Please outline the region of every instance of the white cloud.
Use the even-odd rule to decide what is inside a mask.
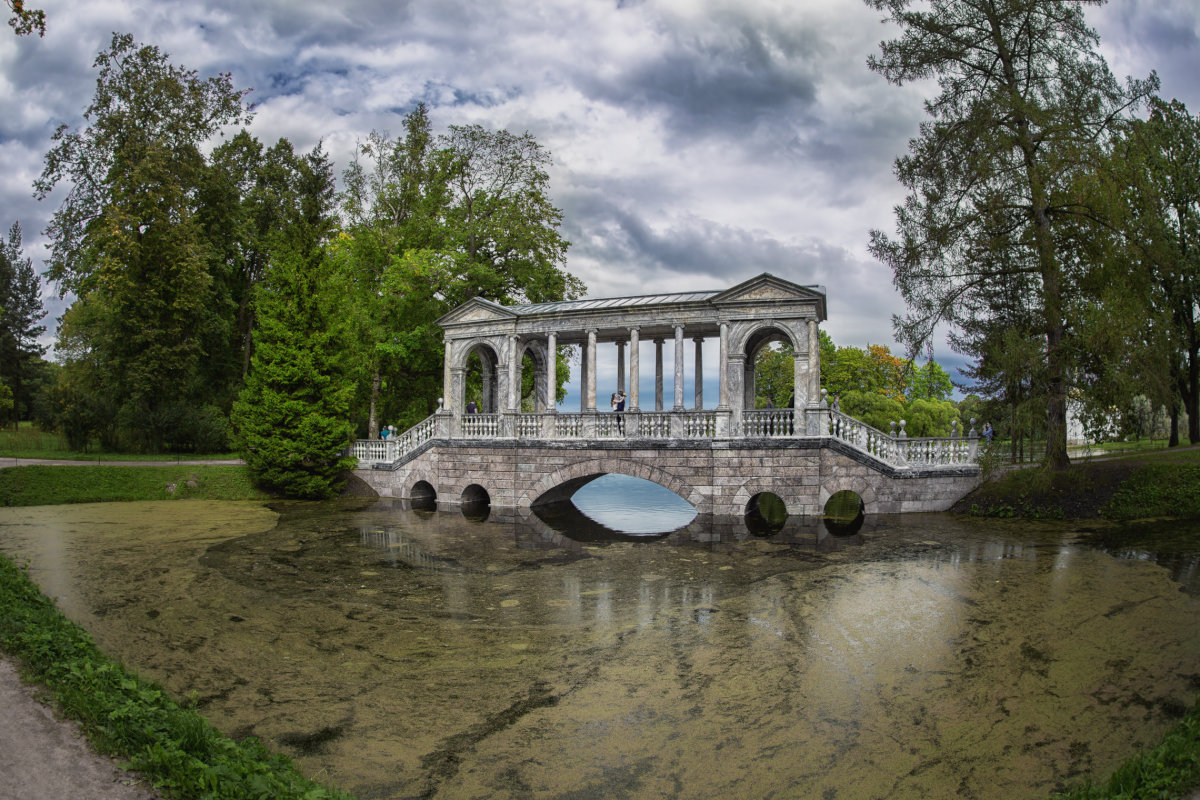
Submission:
[[[7,217],[22,219],[30,254],[41,255],[39,234],[54,207],[32,201],[30,183],[59,121],[77,125],[95,85],[90,63],[116,30],[161,47],[174,61],[207,74],[228,70],[259,107],[251,131],[267,144],[286,136],[301,151],[323,140],[339,171],[347,165],[355,144],[375,128],[400,133],[403,114],[424,100],[436,127],[473,122],[532,133],[554,155],[551,194],[565,212],[566,233],[574,242],[567,266],[586,280],[593,295],[720,288],[764,271],[829,289],[829,332],[842,344],[891,343],[891,315],[904,311],[886,268],[872,261],[865,248],[869,229],[893,230],[892,207],[904,198],[890,168],[917,130],[927,86],[893,87],[866,69],[866,59],[893,30],[878,23],[879,14],[856,0],[650,0],[639,2],[432,0],[352,0],[336,4],[306,0],[215,0],[199,5],[178,0],[44,0],[49,29],[44,40],[0,36],[0,193]],[[1115,74],[1142,76],[1157,67],[1167,93],[1200,110],[1200,12],[1190,0],[1127,0],[1090,11]]]

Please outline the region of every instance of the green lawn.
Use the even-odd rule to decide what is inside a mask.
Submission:
[[[84,452],[71,451],[67,446],[65,438],[60,433],[44,432],[31,422],[22,422],[16,431],[10,427],[0,428],[0,458],[68,460],[86,462],[134,461],[221,460],[238,459],[239,455],[235,453],[197,454],[184,453],[150,454],[112,453],[94,449]]]
[[[194,465],[174,466],[47,466],[35,465],[0,469],[0,506],[25,506],[96,502],[184,499],[243,500],[266,500],[271,496],[254,486],[246,467]]]

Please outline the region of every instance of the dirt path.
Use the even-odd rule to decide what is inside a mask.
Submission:
[[[87,798],[91,800],[157,800],[158,795],[141,783],[136,775],[120,769],[114,760],[94,752],[73,722],[59,718],[53,710],[36,699],[32,688],[22,683],[12,662],[0,656],[0,794],[7,800],[60,800],[64,798]]]
[[[0,469],[9,467],[39,465],[70,466],[174,466],[193,465],[240,465],[246,463],[239,459],[217,460],[173,460],[151,461],[91,461],[47,459],[39,459],[0,457]]]

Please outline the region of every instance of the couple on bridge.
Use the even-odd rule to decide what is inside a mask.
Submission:
[[[612,394],[610,401],[612,411],[617,414],[617,426],[620,433],[624,434],[623,418],[620,414],[625,411],[626,405],[626,393],[622,390],[618,390]]]

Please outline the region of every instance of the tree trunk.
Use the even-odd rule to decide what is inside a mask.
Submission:
[[[1187,386],[1183,398],[1188,419],[1188,432],[1189,442],[1194,445],[1200,443],[1200,347],[1192,347],[1188,354],[1188,369]]]
[[[377,364],[373,370],[371,391],[369,405],[368,435],[368,439],[378,439],[380,427],[378,421],[378,402],[381,390],[381,374]]]
[[[1179,446],[1179,415],[1180,407],[1178,402],[1173,402],[1169,410],[1170,418],[1170,430],[1168,443],[1168,447],[1175,447]]]

